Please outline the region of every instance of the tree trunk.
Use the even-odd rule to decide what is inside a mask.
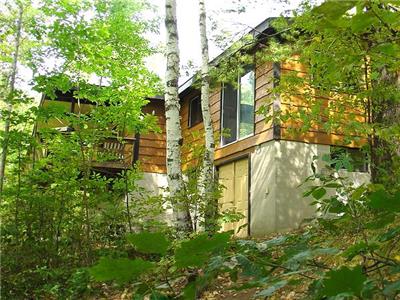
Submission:
[[[202,59],[201,76],[201,103],[205,136],[205,146],[201,172],[200,171],[199,186],[200,196],[205,202],[205,229],[208,231],[215,229],[214,223],[216,215],[217,205],[216,200],[213,196],[212,193],[214,182],[214,156],[215,146],[213,129],[210,110],[209,97],[209,59],[207,33],[206,18],[205,0],[199,0],[199,21]]]
[[[181,165],[181,147],[182,141],[179,110],[180,111],[178,88],[179,70],[179,58],[178,37],[176,15],[176,0],[166,0],[165,4],[166,12],[165,23],[167,35],[167,46],[166,51],[167,59],[165,95],[166,136],[167,142],[167,155],[166,159],[168,184],[175,217],[176,226],[179,231],[192,231],[192,226],[188,207],[180,196],[183,184]]]
[[[19,12],[17,22],[17,26],[15,42],[15,48],[13,57],[12,64],[11,72],[9,82],[9,93],[7,101],[7,115],[5,116],[4,133],[4,137],[0,159],[0,200],[2,195],[5,174],[5,170],[7,154],[8,147],[10,126],[11,120],[11,115],[13,108],[12,104],[12,100],[15,89],[15,82],[17,71],[17,66],[19,55],[20,42],[21,38],[21,33],[23,13],[23,7],[21,3],[19,5]]]
[[[383,184],[390,189],[398,185],[400,158],[400,141],[393,136],[386,137],[374,134],[371,149],[371,182]],[[393,127],[400,123],[400,102],[391,92],[387,95],[384,91],[382,97],[378,97],[372,101],[372,123],[378,124],[380,128],[384,128],[388,129]],[[380,76],[373,84],[377,90],[382,89],[387,91],[400,89],[400,73],[396,72],[389,72],[385,66],[379,70]]]

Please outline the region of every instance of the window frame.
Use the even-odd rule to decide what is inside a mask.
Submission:
[[[221,83],[221,99],[220,101],[221,105],[220,128],[220,142],[221,148],[243,140],[255,135],[255,112],[256,90],[256,70],[255,65],[252,64],[244,69],[248,71],[241,75],[239,73],[237,76],[237,82],[238,87],[236,90],[237,103],[236,104],[236,131],[237,137],[235,140],[225,144],[223,144],[223,138],[222,131],[224,130],[223,126],[224,122],[224,110],[223,112],[224,107],[225,93],[225,83]],[[253,110],[253,129],[251,133],[245,136],[240,137],[240,122],[241,88],[240,79],[252,71],[254,75],[253,86],[253,103],[254,101]]]
[[[188,121],[188,128],[191,128],[203,122],[203,118],[201,104],[201,95],[198,95],[193,97],[189,100],[189,104]],[[193,123],[192,120],[192,109],[193,105],[192,104],[194,100],[195,100],[198,99],[200,103],[200,112],[199,110],[200,116],[200,120],[197,122]]]

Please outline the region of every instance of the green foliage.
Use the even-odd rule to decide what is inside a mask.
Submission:
[[[25,40],[35,40],[24,49],[24,61],[35,71],[34,88],[54,99],[58,91],[72,91],[79,107],[86,99],[95,105],[89,113],[71,112],[60,106],[33,108],[29,98],[18,90],[9,97],[15,108],[12,112],[7,180],[1,203],[2,283],[1,297],[8,299],[31,298],[87,298],[102,292],[98,281],[114,281],[132,291],[135,299],[196,299],[220,277],[230,278],[233,291],[260,288],[254,296],[284,298],[290,290],[300,289],[303,296],[316,299],[357,297],[363,299],[396,298],[399,294],[399,259],[400,208],[398,144],[399,128],[396,123],[399,92],[394,75],[398,70],[400,47],[398,42],[399,12],[384,1],[329,1],[314,9],[306,4],[290,24],[281,19],[276,26],[286,43],[270,38],[267,50],[255,54],[257,62],[291,60],[294,54],[300,54],[297,60],[307,68],[307,73],[283,72],[279,84],[273,91],[280,94],[282,103],[302,93],[308,107],[273,113],[266,119],[276,122],[294,121],[293,133],[303,133],[318,126],[319,130],[344,136],[344,143],[359,142],[366,136],[370,144],[365,150],[371,160],[374,183],[355,186],[341,169],[354,170],[355,160],[340,150],[333,159],[325,157],[326,169],[306,179],[312,186],[304,194],[316,208],[318,215],[300,230],[279,235],[267,240],[231,239],[231,233],[218,233],[220,222],[237,221],[241,216],[232,211],[214,215],[207,220],[209,206],[199,196],[197,167],[188,169],[186,182],[179,202],[191,211],[196,231],[210,222],[207,233],[194,233],[182,239],[168,229],[159,218],[167,199],[149,196],[137,184],[141,172],[133,168],[114,177],[96,172],[91,167],[94,161],[117,160],[113,155],[100,155],[96,147],[110,137],[121,139],[126,134],[156,131],[154,117],[143,113],[141,108],[147,103],[146,97],[158,92],[158,83],[154,75],[146,69],[143,59],[153,51],[142,35],[153,28],[141,12],[146,6],[141,2],[110,0],[106,1],[39,1],[40,12],[30,19]],[[231,48],[230,55],[220,60],[212,75],[227,83],[234,81],[245,65],[254,61],[254,55],[242,55],[257,42],[247,36]],[[11,52],[2,43],[0,52],[3,65],[9,66]],[[49,126],[54,119],[74,130],[66,134]],[[216,207],[223,188],[216,182],[210,198]],[[360,123],[359,112],[364,110],[369,121]],[[12,28],[4,27],[1,37],[12,34]],[[201,148],[194,150],[195,157],[201,157]],[[260,108],[259,112],[269,114],[270,108]],[[324,100],[328,97],[335,99],[326,106]],[[51,68],[45,63],[55,61]],[[1,96],[8,94],[1,88]]]
[[[399,293],[400,291],[400,282],[398,279],[398,281],[391,283],[387,284],[385,287],[384,291],[384,295],[391,297],[393,297]]]
[[[133,244],[137,251],[143,254],[157,253],[162,256],[147,256],[146,260],[138,258],[132,260],[125,258],[120,258],[116,259],[103,257],[96,265],[90,268],[90,272],[96,281],[106,281],[113,280],[119,283],[124,283],[129,281],[135,282],[137,287],[134,292],[137,298],[146,296],[156,299],[176,299],[181,296],[185,299],[195,299],[198,292],[208,281],[214,278],[215,271],[221,267],[219,266],[209,267],[213,264],[212,259],[213,256],[223,254],[229,244],[231,232],[217,233],[211,236],[205,233],[196,235],[186,240],[178,240],[171,244],[165,237],[163,233],[156,232],[152,233],[146,232],[141,233],[128,236],[128,240]],[[185,284],[179,289],[175,289],[172,284],[173,279],[180,278],[184,278],[189,270],[195,274],[195,280],[185,279]],[[201,276],[198,272],[201,268],[205,274]],[[167,249],[172,247],[174,251],[167,252]],[[159,245],[159,249],[155,248]]]
[[[400,193],[395,193],[397,194],[391,195],[386,191],[381,189],[378,190],[373,192],[368,195],[368,206],[373,209],[377,211],[399,212],[400,212]]]
[[[322,297],[322,295],[330,297],[339,295],[344,296],[357,296],[361,297],[361,293],[363,289],[367,277],[363,274],[361,266],[358,266],[352,269],[350,269],[344,266],[337,270],[333,270],[326,273],[326,277],[323,279],[322,284],[323,287],[320,292]]]
[[[218,233],[210,237],[209,237],[207,233],[200,234],[193,239],[186,241],[182,242],[175,252],[175,260],[177,268],[194,267],[201,267],[204,263],[210,259],[210,254],[214,254],[215,252],[223,250],[227,246],[227,242],[229,241],[231,233],[227,232],[223,233]]]
[[[98,281],[105,281],[114,280],[118,283],[121,284],[135,279],[141,275],[146,273],[153,268],[153,263],[140,259],[130,260],[126,258],[121,258],[115,259],[103,257],[96,266],[92,267],[90,270],[91,275]]]
[[[363,146],[369,158],[369,162],[373,182],[382,183],[389,189],[398,185],[399,167],[398,143],[399,131],[397,123],[400,100],[398,81],[399,43],[398,39],[399,29],[399,10],[395,4],[384,1],[326,1],[314,8],[310,1],[306,1],[295,13],[295,17],[289,20],[282,18],[275,22],[276,31],[282,33],[280,43],[269,41],[267,49],[258,55],[273,61],[293,63],[293,70],[282,72],[279,84],[271,91],[280,94],[281,102],[290,103],[295,99],[302,98],[301,108],[296,104],[275,114],[266,108],[259,110],[271,118],[289,125],[288,131],[294,136],[316,130],[343,136],[343,140],[337,142],[342,145]],[[351,165],[351,161],[341,160],[346,168]]]
[[[226,223],[238,222],[244,217],[242,213],[237,212],[235,207],[227,210],[221,210],[218,204],[219,199],[221,198],[224,187],[218,180],[217,176],[214,176],[213,180],[208,183],[212,186],[207,189],[207,193],[204,198],[201,196],[200,189],[201,187],[199,183],[200,173],[202,167],[205,149],[203,145],[192,142],[198,139],[203,134],[198,131],[194,131],[189,138],[188,143],[183,146],[184,151],[189,151],[192,155],[188,161],[183,161],[184,166],[186,163],[188,166],[184,171],[184,188],[177,202],[181,203],[192,212],[191,214],[193,226],[195,233],[203,228],[210,233],[214,233],[221,229],[221,224]],[[216,145],[220,137],[219,136],[215,136]]]
[[[170,241],[165,237],[165,234],[158,232],[153,233],[147,232],[141,232],[143,233],[131,234],[127,236],[128,241],[140,252],[145,253],[153,253],[165,255],[168,249],[171,245]]]
[[[365,253],[366,253],[369,251],[373,251],[373,250],[378,248],[378,244],[367,244],[366,242],[362,241],[351,246],[344,251],[342,255],[347,258],[347,260],[351,261],[352,259],[358,255]]]
[[[341,1],[337,3],[333,1],[326,1],[319,6],[313,9],[314,13],[322,15],[325,18],[329,20],[335,20],[342,16],[345,13],[352,8],[357,4],[357,1]]]
[[[33,85],[35,90],[46,94],[47,98],[54,99],[59,92],[72,92],[75,98],[75,112],[66,107],[67,102],[46,101],[48,105],[34,106],[32,100],[17,90],[8,99],[13,105],[8,143],[8,157],[5,187],[1,197],[1,234],[2,250],[6,259],[2,260],[2,281],[1,298],[13,299],[28,298],[82,298],[91,293],[101,293],[101,289],[92,289],[90,277],[82,268],[91,264],[101,256],[115,255],[115,249],[126,245],[125,233],[135,229],[157,227],[163,223],[150,220],[159,218],[162,201],[156,197],[150,197],[136,184],[140,177],[140,170],[134,167],[118,174],[104,173],[93,167],[94,162],[116,161],[115,155],[99,153],[98,148],[107,139],[112,137],[124,143],[122,138],[129,134],[156,131],[156,117],[142,113],[142,108],[147,102],[146,97],[158,93],[158,79],[145,66],[144,59],[153,52],[143,35],[154,27],[142,17],[147,6],[140,1],[43,1],[35,2],[36,11],[29,6],[29,2],[21,1],[24,8],[22,63],[34,71]],[[1,115],[8,115],[7,108],[0,103]],[[87,101],[93,105],[91,111],[83,111]],[[7,94],[3,88],[3,72],[1,80],[1,95]],[[133,197],[139,198],[136,206],[132,207]],[[16,14],[10,14],[10,22],[15,22]],[[63,133],[57,126],[70,129]],[[145,207],[148,214],[147,220],[143,212]],[[8,51],[3,53],[8,57],[13,53]],[[8,60],[4,65],[8,72],[9,64]],[[6,139],[1,132],[1,143]]]
[[[286,280],[282,280],[275,283],[268,287],[268,288],[261,291],[256,294],[255,293],[255,298],[263,298],[271,296],[277,291],[287,285],[288,282]]]

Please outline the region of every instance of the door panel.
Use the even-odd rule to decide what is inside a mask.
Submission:
[[[219,206],[221,211],[230,210],[234,209],[235,211],[244,215],[246,217],[238,222],[232,223],[225,223],[222,228],[224,231],[233,230],[237,231],[240,226],[248,223],[248,160],[247,158],[224,165],[219,168],[219,181],[225,188],[219,201]],[[247,227],[242,228],[237,236],[242,237],[246,237],[248,232]]]

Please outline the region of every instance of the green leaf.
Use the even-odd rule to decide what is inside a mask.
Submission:
[[[306,250],[297,253],[288,259],[285,263],[285,265],[289,266],[292,269],[297,268],[299,264],[300,263],[307,260],[312,258],[313,257],[312,252],[311,250]]]
[[[378,248],[378,245],[374,243],[368,245],[363,241],[349,247],[349,248],[344,251],[342,255],[347,258],[348,261],[351,261],[356,255]]]
[[[324,186],[324,187],[331,188],[339,188],[343,187],[343,185],[338,183],[336,183],[332,182],[334,183],[329,183],[325,185]]]
[[[287,285],[288,281],[284,280],[280,281],[279,281],[268,287],[268,288],[261,291],[256,294],[255,294],[254,298],[263,298],[268,297],[272,295],[277,291],[283,287]]]
[[[383,53],[385,55],[393,57],[397,57],[399,56],[400,46],[394,43],[383,43],[385,44],[381,44],[375,47],[374,50],[379,53]]]
[[[315,249],[309,249],[297,253],[288,259],[285,264],[291,268],[291,269],[295,269],[299,267],[299,264],[303,262],[313,258],[317,256],[328,255],[333,255],[339,252],[339,250],[335,248],[319,248]]]
[[[116,259],[104,257],[102,257],[98,263],[98,264],[90,268],[89,271],[96,281],[108,281],[115,280],[116,282],[121,284],[129,281],[135,279],[151,270],[154,266],[154,264],[150,262],[139,259],[131,260],[127,258],[120,258]]]
[[[245,255],[241,254],[237,254],[235,257],[242,269],[243,270],[242,275],[247,276],[260,276],[262,272],[262,269],[257,265],[253,262],[248,259]]]
[[[340,1],[327,1],[325,2],[321,5],[313,9],[313,13],[321,14],[328,19],[334,20],[339,18],[340,17],[350,9],[354,7],[357,3],[357,1],[347,1],[344,0]]]
[[[153,292],[152,293],[149,298],[151,300],[166,300],[173,299],[168,296],[155,291]]]
[[[227,246],[230,239],[231,233],[229,232],[225,232],[221,233],[218,233],[211,237],[210,238],[206,232],[197,236],[194,239],[182,242],[180,246],[176,249],[175,254],[175,263],[178,268],[193,267],[201,267],[204,263],[210,259],[210,255],[218,251],[223,250]]]
[[[312,250],[312,252],[313,256],[330,255],[334,255],[338,253],[340,251],[336,248],[319,248]]]
[[[320,188],[314,190],[312,193],[313,198],[317,199],[315,200],[320,200],[326,193],[327,192],[325,188],[320,187]]]
[[[195,300],[196,298],[196,284],[194,281],[189,283],[184,287],[183,292],[183,299],[186,300]]]
[[[311,195],[315,189],[315,187],[313,188],[312,189],[305,192],[304,192],[302,196],[305,197],[307,197]]]
[[[398,293],[396,292],[400,292],[400,280],[399,280],[392,283],[385,285],[384,289],[383,291],[384,295],[389,296],[394,296]]]
[[[151,253],[166,254],[167,250],[171,245],[170,241],[166,238],[164,233],[158,232],[153,233],[149,232],[143,232],[136,234],[130,234],[127,236],[127,240],[134,245],[137,251],[144,253]]]
[[[344,203],[340,201],[336,198],[331,198],[330,201],[330,205],[328,211],[332,213],[337,213],[335,214],[346,212],[346,211],[348,208]]]
[[[353,31],[353,32],[358,33],[366,30],[377,21],[376,17],[372,12],[368,11],[368,12],[361,14],[356,14],[351,20],[351,27]]]
[[[383,234],[379,236],[379,241],[381,242],[385,242],[390,240],[400,235],[400,226],[393,228],[388,230],[388,231]]]
[[[386,213],[382,215],[380,215],[376,214],[375,218],[376,219],[366,224],[366,228],[371,229],[380,229],[385,227],[389,224],[393,223],[393,222],[395,219],[395,214],[391,213]]]
[[[218,255],[219,256],[214,256],[210,258],[210,261],[208,267],[210,271],[218,270],[219,269],[224,266],[224,263],[225,261],[223,257]]]
[[[390,269],[390,274],[396,274],[400,273],[400,265],[395,265],[397,266],[392,266]]]
[[[366,187],[363,185],[362,185],[358,187],[351,193],[350,198],[350,199],[354,201],[356,200],[360,200],[360,199],[365,192],[366,191]]]
[[[280,245],[286,242],[287,241],[287,237],[285,236],[281,236],[274,238],[257,244],[257,248],[260,250],[264,250],[272,247]]]
[[[380,211],[396,212],[400,212],[400,194],[398,193],[393,196],[383,190],[379,190],[374,192],[367,196],[368,202],[368,206],[373,209]]]
[[[228,271],[229,273],[230,278],[233,282],[237,282],[238,278],[238,270],[236,269],[232,269]]]
[[[358,266],[353,269],[350,269],[344,266],[339,269],[327,272],[325,277],[322,282],[323,287],[321,291],[322,294],[329,297],[338,295],[339,294],[343,294],[360,296],[361,292],[363,288],[363,285],[367,278],[362,272],[361,266]]]

